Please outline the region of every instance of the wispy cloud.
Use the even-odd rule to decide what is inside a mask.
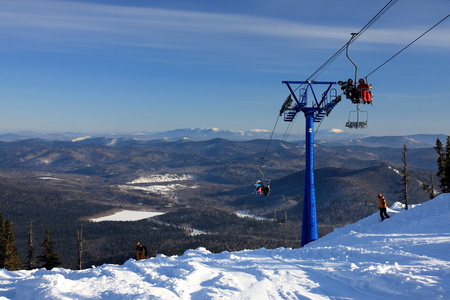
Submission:
[[[258,54],[272,52],[280,47],[289,47],[291,51],[302,48],[324,48],[335,47],[346,42],[352,29],[343,27],[321,26],[272,18],[257,17],[245,15],[176,10],[94,4],[90,3],[43,0],[38,1],[24,0],[0,1],[2,8],[0,12],[0,31],[3,47],[31,50],[56,52],[96,50],[120,51],[120,49],[147,49],[154,50],[198,52],[241,53],[258,52]],[[385,30],[379,29],[371,31],[370,38],[361,38],[361,43],[404,44],[410,42],[417,34],[417,30]],[[450,38],[448,34],[441,31],[429,37],[425,43],[432,46],[450,48]]]
[[[223,40],[233,41],[242,38],[260,37],[271,38],[313,38],[340,39],[344,38],[343,33],[339,34],[339,30],[324,27],[293,23],[275,19],[252,17],[240,15],[159,9],[127,7],[60,1],[4,1],[0,16],[0,29],[3,35],[15,40],[75,44],[86,46],[96,44],[114,44],[126,46],[135,46],[155,48],[193,48]]]

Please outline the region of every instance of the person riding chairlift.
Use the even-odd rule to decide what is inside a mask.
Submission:
[[[270,182],[267,178],[265,181],[265,183],[262,188],[262,191],[265,196],[268,196],[270,192]]]
[[[265,184],[263,184],[261,180],[258,180],[256,184],[255,183],[256,189],[256,193],[259,194],[263,194],[266,196],[268,196],[270,192],[270,182],[267,178],[265,181]]]
[[[256,191],[258,194],[262,194],[262,184],[261,180],[258,180],[255,185],[256,187]]]
[[[360,80],[359,78],[359,83],[357,87],[360,91],[360,94],[362,99],[362,103],[364,104],[368,104],[372,103],[372,92],[370,91],[371,87],[372,86],[365,82],[363,78],[361,78]]]
[[[346,97],[346,98],[351,100],[353,102],[352,103],[356,104],[360,103],[360,93],[359,89],[355,86],[352,79],[350,77],[346,82],[340,81],[338,83],[341,87],[342,91],[343,90]]]

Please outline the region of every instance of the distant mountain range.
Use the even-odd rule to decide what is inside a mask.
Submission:
[[[83,139],[103,137],[112,138],[129,138],[139,140],[159,140],[175,141],[185,139],[195,141],[202,141],[220,138],[235,141],[240,141],[256,139],[269,139],[271,136],[275,139],[283,139],[285,134],[276,133],[272,134],[270,131],[262,129],[256,129],[245,131],[222,130],[217,128],[185,128],[161,132],[143,132],[133,133],[111,134],[91,134],[72,132],[43,134],[30,131],[15,133],[0,134],[0,141],[14,141],[28,139],[40,139],[54,141],[78,141]],[[318,136],[323,139],[331,140],[351,138],[360,138],[365,136],[351,134],[323,131],[319,131]],[[304,135],[300,134],[289,134],[289,141],[304,139]]]
[[[50,141],[68,141],[79,142],[85,140],[103,138],[107,139],[106,143],[113,143],[118,139],[129,139],[139,141],[159,140],[172,141],[186,140],[195,141],[205,141],[219,138],[234,141],[245,141],[257,139],[273,139],[293,141],[304,141],[304,134],[290,134],[287,139],[284,134],[271,132],[267,130],[258,129],[243,131],[222,130],[217,128],[186,128],[160,132],[146,132],[122,134],[88,134],[72,132],[44,134],[30,131],[15,133],[0,134],[0,142],[7,142],[31,139],[38,139]],[[437,138],[445,142],[446,136],[442,134],[422,134],[403,136],[394,136],[372,137],[362,134],[348,133],[332,129],[330,130],[320,130],[316,132],[315,139],[316,144],[335,146],[355,146],[378,147],[393,147],[397,148],[405,145],[410,148],[426,148],[434,146]]]

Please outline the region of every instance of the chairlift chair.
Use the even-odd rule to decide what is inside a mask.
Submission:
[[[261,166],[260,164],[258,167],[258,172],[261,173],[262,177],[262,180],[258,180],[255,184],[256,190],[258,193],[259,194],[263,195],[268,196],[270,192],[270,179],[266,179],[263,172],[262,172],[260,168]]]
[[[345,126],[351,129],[358,129],[358,128],[362,129],[367,127],[368,121],[368,112],[359,110],[359,105],[357,105],[357,110],[355,111],[350,111],[349,114],[348,120]],[[362,114],[363,116],[360,115]]]
[[[273,221],[276,223],[284,223],[288,220],[287,216],[286,205],[286,201],[285,196],[281,196],[284,198],[280,201],[281,203],[281,205],[275,209],[274,214]]]
[[[361,90],[356,90],[356,95],[353,95],[352,103],[356,104],[357,110],[355,111],[350,111],[349,114],[348,120],[345,126],[351,129],[353,128],[357,129],[360,128],[362,129],[367,127],[368,117],[368,111],[362,111],[358,108],[360,104],[371,104],[372,102],[371,100],[366,102],[362,102],[361,97]],[[357,84],[358,65],[350,58],[349,53],[349,46],[354,39],[355,39],[358,34],[356,33],[351,33],[351,38],[346,46],[346,55],[350,62],[354,65],[355,69],[354,82],[352,83],[356,86]],[[361,112],[365,117],[361,118]],[[355,116],[356,116],[356,121],[353,117]],[[371,89],[371,84],[370,87]]]
[[[287,214],[286,210],[281,211],[281,209],[279,208],[277,208],[274,213],[273,221],[276,223],[285,223],[287,220]]]

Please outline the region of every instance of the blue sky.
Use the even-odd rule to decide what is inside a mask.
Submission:
[[[164,131],[178,128],[213,127],[231,130],[272,129],[282,104],[289,92],[281,82],[285,80],[304,80],[349,40],[351,32],[358,32],[388,1],[339,1],[331,0],[309,1],[288,0],[210,1],[104,1],[0,0],[0,132],[16,132],[29,130],[43,132],[120,133],[146,131]],[[372,135],[400,135],[420,133],[437,133],[450,134],[450,17],[448,19],[368,78],[373,85],[374,105],[362,107],[369,112],[369,128],[357,132]],[[359,77],[363,77],[450,13],[450,0],[400,0],[350,46],[350,56],[358,65]],[[343,53],[325,70],[318,75],[317,80],[338,81],[354,76],[354,68]],[[323,123],[321,129],[334,128],[352,132],[344,126],[350,111],[355,109],[349,100],[343,100]],[[304,118],[299,114],[293,131],[304,132]],[[287,123],[280,122],[276,130],[283,133]]]

